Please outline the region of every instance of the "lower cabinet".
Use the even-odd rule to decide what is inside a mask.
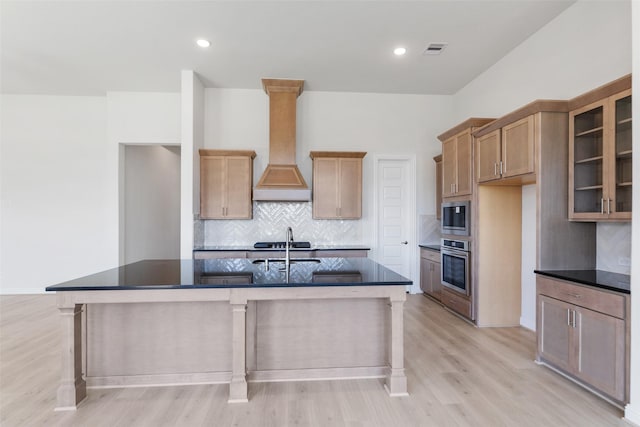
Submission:
[[[420,288],[425,294],[439,301],[441,300],[441,291],[442,289],[440,267],[441,269],[440,257],[440,253],[437,251],[421,248],[420,251]]]
[[[441,292],[441,301],[443,305],[453,311],[469,319],[472,319],[471,299],[447,288],[443,288]]]
[[[560,370],[592,389],[620,403],[628,403],[628,352],[627,323],[628,297],[624,294],[606,291],[539,276],[537,276],[537,296],[538,315],[537,335],[537,360]]]

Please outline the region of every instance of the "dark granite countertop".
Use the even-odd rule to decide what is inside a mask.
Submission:
[[[285,249],[273,248],[261,248],[257,249],[252,246],[242,245],[205,245],[205,246],[194,247],[194,251],[249,251],[253,252],[276,251],[285,251]],[[309,248],[291,248],[290,251],[298,251],[307,252],[311,251],[348,250],[370,250],[370,247],[362,245],[316,245]]]
[[[109,290],[215,288],[269,287],[364,286],[393,285],[411,285],[412,281],[367,258],[324,258],[317,262],[298,262],[291,265],[289,283],[285,283],[285,273],[278,270],[284,263],[271,263],[270,270],[266,272],[264,264],[254,262],[250,258],[228,259],[186,260],[147,260],[141,261],[48,287],[46,291]]]
[[[535,273],[554,278],[570,281],[589,286],[630,294],[630,276],[628,275],[599,270],[534,270]]]
[[[440,252],[441,246],[440,244],[419,244],[419,247],[436,251]]]

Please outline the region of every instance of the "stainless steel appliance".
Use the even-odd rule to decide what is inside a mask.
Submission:
[[[470,279],[470,263],[469,242],[461,240],[442,239],[441,244],[441,282],[443,286],[465,295],[470,295],[470,290],[471,286]]]
[[[442,235],[449,235],[470,236],[470,201],[457,201],[455,202],[446,202],[442,203],[441,228]]]

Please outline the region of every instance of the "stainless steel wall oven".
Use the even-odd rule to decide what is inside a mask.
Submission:
[[[448,288],[465,295],[470,295],[470,263],[469,242],[460,240],[442,239],[441,244],[441,283]]]

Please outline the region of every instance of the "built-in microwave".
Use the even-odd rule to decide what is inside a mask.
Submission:
[[[455,202],[442,202],[441,229],[441,233],[445,235],[470,236],[470,201],[457,201]]]

